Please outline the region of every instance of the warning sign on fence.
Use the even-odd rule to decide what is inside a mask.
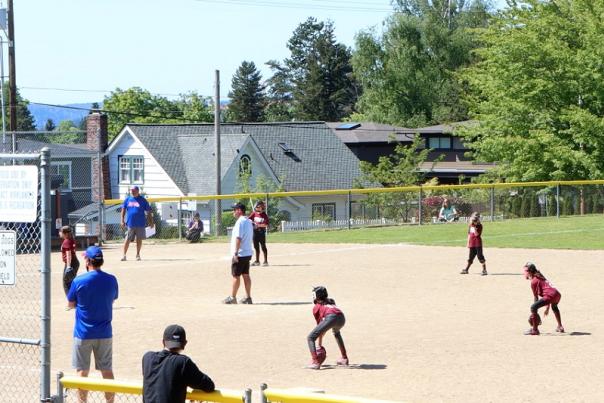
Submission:
[[[37,217],[38,176],[38,166],[15,166],[0,166],[0,222],[35,222]]]
[[[16,231],[0,231],[0,285],[15,285],[16,261]]]

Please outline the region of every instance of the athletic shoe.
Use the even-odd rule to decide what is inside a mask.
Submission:
[[[136,257],[136,261],[141,261],[141,258],[138,254]]]
[[[269,266],[269,263],[265,261],[265,262],[261,265],[265,267]]]
[[[253,304],[252,299],[251,297],[247,297],[247,298],[240,299],[239,302],[241,304]]]
[[[540,334],[539,330],[536,330],[531,328],[531,329],[528,330],[524,332],[524,335],[540,335]]]
[[[563,326],[559,325],[561,326],[559,326],[556,328],[556,332],[563,333],[566,331],[564,330]]]
[[[255,261],[250,265],[253,266],[260,266],[260,262],[259,261]]]
[[[127,257],[124,255],[121,259],[121,261],[127,261]]]
[[[305,367],[306,368],[308,369],[319,370],[321,366],[321,364],[316,361],[312,361],[310,364]]]
[[[225,304],[237,304],[237,300],[231,296],[230,296],[223,300],[224,305]]]
[[[464,269],[459,273],[462,274],[468,274],[468,269]]]
[[[337,359],[336,364],[339,366],[347,366],[349,365],[349,361],[348,358],[342,358],[338,360]]]
[[[486,270],[484,268],[481,275],[484,276],[486,276],[488,274]]]

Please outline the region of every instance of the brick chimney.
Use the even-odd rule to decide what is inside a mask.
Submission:
[[[108,134],[107,115],[94,110],[87,116],[86,128],[87,142],[87,149],[95,153],[99,151],[99,145],[101,153],[105,152],[108,146]],[[96,154],[92,159],[92,201],[99,202],[99,180],[103,181],[103,187],[100,195],[103,200],[111,197],[111,191],[109,169],[109,162],[108,157],[102,157],[102,179],[99,178],[99,163]]]

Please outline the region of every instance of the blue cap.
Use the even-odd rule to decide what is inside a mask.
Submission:
[[[98,246],[89,246],[83,254],[85,258],[94,259],[103,258],[103,254],[102,249]]]
[[[137,186],[133,186],[129,189],[132,191],[140,191],[139,187]]]

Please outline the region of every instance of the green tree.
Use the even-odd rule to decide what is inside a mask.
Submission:
[[[292,86],[289,76],[284,66],[277,61],[273,60],[266,63],[270,68],[273,74],[267,81],[267,104],[265,110],[265,120],[273,122],[284,122],[293,120],[294,113],[293,109]]]
[[[103,100],[103,109],[109,114],[108,127],[110,139],[117,135],[124,125],[130,122],[137,123],[186,123],[209,122],[214,119],[209,111],[208,100],[195,93],[183,94],[175,102],[162,96],[152,94],[148,91],[138,87],[133,87],[126,90],[117,89]]]
[[[53,131],[56,127],[55,123],[54,122],[51,118],[48,118],[45,124],[45,131]]]
[[[73,121],[69,120],[62,120],[58,125],[52,134],[47,134],[45,137],[49,142],[63,144],[72,144],[81,143],[85,141],[85,136],[80,129]]]
[[[243,61],[241,65],[233,76],[231,85],[232,89],[228,96],[231,100],[228,110],[228,120],[238,122],[259,122],[264,120],[264,109],[266,105],[265,86],[261,83],[262,79],[261,74],[253,62]]]
[[[386,187],[396,187],[420,185],[424,177],[423,173],[417,168],[427,160],[430,149],[421,149],[422,141],[418,135],[411,145],[398,144],[392,156],[381,156],[377,164],[361,161],[360,166],[361,176],[356,182],[357,187],[380,184]],[[417,194],[413,192],[403,192],[399,193],[382,193],[368,194],[366,205],[377,207],[382,213],[384,217],[401,219],[406,222],[410,219],[412,203],[417,198]]]
[[[17,90],[16,98],[17,102],[16,110],[17,124],[16,131],[36,131],[35,123],[35,119],[28,109],[29,101],[21,97],[18,88]],[[8,82],[4,82],[4,100],[6,120],[6,128],[9,129],[10,116],[12,112],[9,103],[9,89]],[[0,121],[1,123],[1,116]]]
[[[337,121],[349,115],[353,112],[358,92],[356,83],[352,75],[351,52],[349,48],[340,43],[336,42],[333,23],[329,22],[321,22],[311,17],[297,27],[287,44],[291,56],[285,59],[282,64],[272,62],[273,71],[279,75],[273,80],[269,80],[269,85],[275,83],[286,86],[291,97],[291,107],[293,118],[300,120],[314,120]],[[277,93],[284,95],[283,88],[279,88]]]
[[[467,131],[466,135],[476,159],[499,163],[493,173],[509,181],[553,180],[601,178],[604,173],[604,82],[601,78],[604,55],[604,24],[600,17],[604,12],[604,3],[586,0],[552,1],[527,0],[510,2],[508,8],[496,15],[489,27],[480,31],[481,47],[475,52],[480,60],[461,75],[468,84],[467,100],[472,116],[481,123]]]
[[[483,0],[466,1],[424,0],[399,0],[395,2],[398,11],[386,20],[384,33],[379,35],[373,30],[363,31],[356,36],[356,48],[352,60],[354,75],[363,88],[357,107],[360,113],[353,118],[414,127],[424,125],[463,120],[467,119],[467,108],[461,100],[463,85],[456,77],[459,70],[472,62],[472,50],[478,45],[472,29],[487,25],[489,16],[487,2]]]

